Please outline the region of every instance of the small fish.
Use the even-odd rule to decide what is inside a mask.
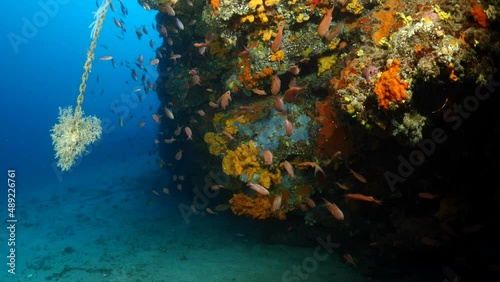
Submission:
[[[325,175],[326,175],[320,166],[314,162],[303,162],[296,165],[299,166],[309,166],[314,168],[315,169],[314,173],[316,177],[317,172],[320,172],[324,174]]]
[[[300,68],[296,65],[293,65],[289,67],[289,71],[292,75],[297,76],[298,76],[300,72]]]
[[[144,2],[141,2],[142,7],[147,11],[150,11],[151,9],[148,3],[147,3],[143,1]]]
[[[174,116],[171,110],[166,107],[165,106],[164,111],[167,117],[168,118],[173,120],[174,118]]]
[[[291,136],[293,132],[294,128],[293,129],[293,125],[286,117],[284,122],[285,130],[287,136]]]
[[[138,127],[141,128],[145,125],[145,121],[141,121],[138,123]]]
[[[153,114],[152,117],[155,122],[159,125],[161,124],[161,116],[156,114]]]
[[[170,144],[176,141],[176,140],[178,140],[173,137],[172,137],[168,139],[164,139],[164,143],[169,144]]]
[[[308,206],[311,208],[315,208],[316,206],[315,202],[310,198],[308,197],[304,200],[306,200],[307,207]]]
[[[202,110],[198,110],[196,113],[200,116],[202,117],[206,115],[204,111]]]
[[[329,29],[332,19],[332,13],[334,9],[335,6],[332,6],[331,8],[327,10],[327,12],[324,16],[318,27],[317,31],[319,36],[325,36],[327,33]]]
[[[343,255],[344,258],[348,264],[352,264],[355,268],[356,266],[356,265],[352,257],[349,253],[347,253]]]
[[[119,126],[122,127],[123,127],[123,118],[121,117],[119,117]]]
[[[263,155],[264,161],[266,165],[272,165],[273,159],[273,155],[271,151],[269,150],[265,150],[263,153]]]
[[[104,55],[106,56],[102,56],[98,58],[99,60],[104,61],[112,60],[113,58],[113,56],[109,55]]]
[[[225,110],[229,103],[232,99],[230,89],[223,94],[221,95],[217,101],[217,104],[220,104],[222,108],[223,109]]]
[[[270,194],[268,190],[261,185],[256,183],[250,182],[248,182],[247,185],[248,186],[255,191],[260,194],[264,195],[268,195]]]
[[[154,49],[154,41],[152,38],[149,43],[150,47]]]
[[[138,92],[142,91],[142,88],[138,87],[137,87],[133,89],[133,92]]]
[[[117,27],[122,28],[122,25],[120,21],[115,18],[113,18],[114,22]]]
[[[357,194],[346,194],[345,197],[351,199],[365,201],[370,202],[374,202],[378,204],[382,204],[382,201],[378,200],[371,196],[367,196],[362,194],[355,193]]]
[[[181,131],[183,127],[184,126],[177,126],[177,128],[174,132],[174,133],[176,136],[180,135]]]
[[[274,105],[275,110],[280,111],[278,112],[283,112],[285,110],[284,105],[284,103],[280,96],[276,96],[275,98]]]
[[[219,211],[219,212],[227,210],[232,206],[228,204],[220,204],[214,207],[215,211]]]
[[[177,27],[181,30],[184,30],[184,26],[182,22],[176,17],[175,20],[176,18],[176,23]]]
[[[348,189],[350,188],[345,185],[338,182],[335,182],[336,186],[343,190],[350,190]]]
[[[367,183],[367,181],[365,177],[349,168],[351,174],[359,181],[363,183]]]
[[[207,212],[207,213],[215,215],[219,215],[218,214],[209,208],[208,207],[205,209]]]
[[[185,127],[184,129],[187,136],[187,140],[193,140],[192,137],[192,129],[191,131],[190,127]]]
[[[138,39],[141,40],[143,34],[142,33],[140,29],[141,28],[136,28],[136,34]]]
[[[276,53],[280,48],[282,40],[283,32],[285,25],[286,24],[282,23],[278,26],[278,29],[277,34],[271,46],[271,51],[274,53]]]
[[[212,185],[211,188],[211,189],[215,191],[221,189],[219,188],[223,188],[225,186],[218,184],[214,184],[216,185]]]
[[[418,195],[420,198],[427,199],[435,199],[439,197],[439,195],[432,194],[424,192],[420,192],[422,193],[418,193]]]
[[[324,201],[327,208],[330,212],[334,218],[340,221],[344,220],[344,215],[343,213],[334,202],[333,204],[324,198],[322,198]]]
[[[179,161],[180,160],[181,160],[183,155],[183,151],[182,149],[178,149],[180,150],[176,153],[175,158],[175,159]]]
[[[296,100],[299,91],[305,88],[306,87],[300,87],[294,86],[296,87],[292,87],[286,90],[284,96],[284,101],[287,102],[293,102]]]
[[[158,65],[159,61],[160,60],[156,58],[151,60],[150,61],[149,65],[154,66]]]
[[[276,196],[275,197],[273,200],[272,206],[271,208],[271,212],[275,212],[276,211],[281,207],[282,201],[282,195],[280,194]]]
[[[165,12],[169,15],[171,16],[175,16],[176,14],[174,9],[168,4],[163,4],[162,7]]]
[[[162,191],[163,193],[168,195],[169,193],[169,189],[167,187],[163,187],[165,188],[162,188]]]
[[[181,58],[181,55],[179,54],[174,54],[172,51],[171,54],[170,59],[174,60],[174,64],[175,63],[177,59]]]
[[[278,76],[277,74],[276,74],[272,76],[271,87],[271,91],[272,95],[277,95],[280,91],[281,85],[281,81]]]
[[[258,95],[265,96],[263,95],[267,95],[267,93],[263,90],[254,88],[253,90],[252,88],[252,92]]]
[[[295,179],[295,176],[293,167],[289,162],[285,160],[283,163],[283,165],[285,169],[292,179]]]

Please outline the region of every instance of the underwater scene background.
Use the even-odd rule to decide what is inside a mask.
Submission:
[[[451,281],[498,281],[500,270],[499,220],[500,212],[498,110],[499,1],[305,0],[91,0],[5,1],[0,27],[2,55],[1,168],[5,179],[0,203],[3,226],[0,230],[3,260],[0,281],[286,281]]]

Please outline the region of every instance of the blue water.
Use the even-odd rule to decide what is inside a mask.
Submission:
[[[70,172],[63,172],[57,167],[49,131],[57,121],[59,107],[75,106],[83,68],[90,42],[89,24],[93,21],[92,12],[96,10],[95,1],[45,0],[38,1],[16,0],[2,3],[3,16],[0,24],[2,62],[1,69],[1,101],[0,175],[3,179],[0,208],[3,227],[1,232],[0,281],[263,281],[374,281],[360,275],[353,267],[344,263],[337,253],[327,253],[325,260],[308,265],[316,246],[302,247],[263,244],[259,238],[269,225],[286,230],[290,226],[280,226],[279,222],[262,222],[234,216],[228,211],[213,215],[201,211],[187,217],[185,212],[194,199],[178,190],[169,172],[157,166],[158,149],[154,141],[158,128],[150,117],[159,105],[155,92],[143,94],[143,102],[123,100],[136,95],[133,89],[142,85],[132,80],[129,68],[119,66],[126,59],[132,64],[143,53],[149,81],[154,82],[157,74],[147,63],[155,55],[149,44],[150,39],[159,39],[153,31],[138,41],[134,29],[143,25],[150,30],[155,13],[146,11],[134,0],[126,4],[130,14],[125,18],[127,30],[122,41],[116,37],[121,34],[108,14],[94,56],[113,55],[117,64],[116,70],[109,61],[94,60],[86,91],[83,108],[86,115],[96,115],[106,124],[101,141],[91,146],[89,154],[80,160]],[[8,229],[7,180],[9,170],[14,170],[15,192],[15,229]],[[312,270],[301,276],[294,274],[295,266],[305,265]],[[119,114],[124,118],[124,127],[119,126]],[[141,129],[136,125],[144,119],[147,123]],[[161,192],[163,187],[169,187],[169,196]],[[11,253],[15,253],[15,259],[7,258]],[[112,112],[118,105],[120,113]]]

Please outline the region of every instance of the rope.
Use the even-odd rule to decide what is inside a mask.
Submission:
[[[97,21],[95,35],[90,45],[90,47],[87,53],[87,58],[84,67],[84,71],[82,75],[82,81],[79,88],[79,94],[77,98],[77,104],[74,115],[75,117],[75,123],[81,116],[82,111],[81,106],[84,100],[84,93],[86,90],[86,84],[88,80],[89,74],[91,71],[92,66],[92,62],[94,59],[94,52],[97,45],[97,41],[99,37],[108,8],[109,4],[110,4],[111,0],[105,0],[107,2],[103,8],[103,10]]]

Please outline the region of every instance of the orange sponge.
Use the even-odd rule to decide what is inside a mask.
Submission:
[[[401,104],[407,97],[406,93],[406,89],[408,89],[408,84],[400,79],[399,75],[400,69],[400,61],[396,59],[393,60],[391,65],[389,65],[387,70],[383,72],[376,82],[374,91],[378,97],[378,106],[386,110],[390,109],[391,101],[397,104]]]

